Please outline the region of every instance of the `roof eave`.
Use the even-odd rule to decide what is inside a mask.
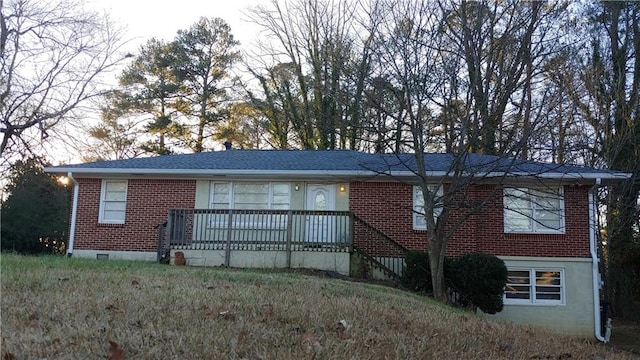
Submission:
[[[378,172],[371,170],[273,170],[233,169],[229,170],[219,169],[164,169],[150,168],[146,169],[140,168],[87,168],[65,167],[45,167],[43,171],[58,174],[66,174],[70,172],[77,176],[98,177],[103,176],[108,177],[112,176],[161,177],[197,177],[246,177],[253,176],[260,177],[313,178],[324,177],[328,178],[343,177],[369,177],[384,176],[402,178],[416,177],[416,173],[409,171],[396,171]],[[614,182],[628,180],[633,174],[625,173],[577,172],[569,173],[545,172],[536,174],[521,172],[509,173],[506,177],[511,180],[521,178],[534,179],[543,179],[563,181],[582,181],[590,183],[598,179]],[[505,177],[504,172],[469,173],[468,175],[480,179],[493,179]],[[427,177],[445,178],[449,177],[451,173],[444,171],[434,171],[426,173]]]
[[[273,177],[279,176],[284,177],[368,177],[376,175],[376,173],[370,171],[334,170],[256,170],[234,169],[229,170],[219,169],[156,169],[126,168],[83,168],[61,167],[48,167],[43,170],[50,173],[61,174],[73,173],[76,176],[86,176],[90,177],[105,176],[125,176],[172,177],[235,177],[250,176]]]

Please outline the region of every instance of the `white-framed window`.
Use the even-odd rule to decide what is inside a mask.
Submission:
[[[530,268],[510,268],[508,271],[508,277],[504,295],[504,303],[509,305],[565,305],[565,295],[564,291],[565,287],[564,272],[562,269]]]
[[[210,189],[210,209],[262,210],[286,210],[290,209],[291,188],[289,183],[283,182],[224,182],[212,181]],[[282,214],[256,215],[240,214],[235,216],[234,227],[277,228],[286,226],[286,215]],[[210,224],[215,227],[223,227],[228,225],[228,217],[225,215],[218,215],[210,218]]]
[[[126,215],[126,205],[128,181],[126,180],[103,180],[101,188],[101,196],[99,214],[99,223],[116,224],[124,224]]]
[[[427,230],[427,223],[425,217],[425,212],[424,199],[422,191],[422,187],[418,185],[413,185],[413,230]],[[434,208],[434,216],[437,217],[442,213],[443,207],[442,203],[443,189],[441,185],[428,185],[428,189],[434,196],[434,200],[437,204]]]
[[[504,231],[508,233],[563,233],[565,225],[564,206],[564,201],[562,187],[555,187],[551,188],[504,188]]]

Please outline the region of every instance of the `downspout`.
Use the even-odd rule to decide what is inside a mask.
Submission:
[[[73,199],[71,216],[69,236],[69,240],[67,250],[67,256],[71,257],[73,253],[73,249],[74,245],[76,224],[77,214],[77,208],[79,189],[79,185],[77,181],[73,177],[72,172],[68,172],[67,177],[73,182],[74,186]]]
[[[601,183],[601,179],[597,178],[594,185],[589,191],[589,223],[590,251],[592,263],[593,294],[595,334],[596,339],[605,343],[609,342],[611,323],[610,319],[607,320],[607,327],[606,336],[603,336],[601,332],[600,291],[602,284],[598,266],[599,262],[597,251],[597,240],[596,231],[597,227],[596,220],[596,193]]]

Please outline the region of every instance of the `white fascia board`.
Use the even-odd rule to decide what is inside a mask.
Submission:
[[[151,176],[186,177],[219,176],[233,177],[251,176],[272,177],[278,176],[289,177],[332,177],[355,176],[374,176],[378,174],[371,171],[356,171],[306,170],[238,170],[210,169],[152,169],[130,168],[66,168],[62,167],[54,168],[49,167],[44,169],[45,172],[56,173],[65,173],[72,172],[76,177],[85,175],[93,177],[98,176]]]
[[[90,177],[107,176],[151,176],[156,177],[160,176],[175,177],[205,177],[209,176],[226,177],[236,176],[241,177],[251,176],[262,177],[288,177],[292,178],[319,177],[369,177],[410,178],[415,177],[416,173],[409,171],[378,172],[370,170],[257,170],[237,169],[233,170],[215,169],[171,169],[117,168],[98,168],[44,167],[45,172],[60,174],[73,173],[76,177],[85,175]],[[513,180],[518,178],[541,179],[552,179],[566,181],[586,180],[590,182],[595,179],[612,180],[625,180],[630,178],[633,174],[625,173],[556,173],[552,172],[535,174],[520,172],[507,174],[506,179]],[[480,179],[492,179],[505,177],[504,173],[498,172],[491,172],[487,173],[472,173],[467,175]],[[450,177],[450,173],[443,171],[433,171],[425,174],[429,177],[445,178]]]
[[[564,181],[578,181],[582,180],[589,183],[593,183],[597,179],[618,181],[627,180],[633,176],[629,173],[557,173],[553,172],[532,174],[532,173],[519,172],[509,173],[505,176],[503,172],[490,172],[486,173],[473,173],[465,174],[465,176],[471,176],[479,180],[484,180],[503,179],[507,182],[519,179],[525,180],[542,179]],[[414,177],[417,175],[413,172],[406,171],[402,172],[393,172],[379,175],[386,175],[392,177]],[[451,172],[438,171],[440,172],[426,172],[427,177],[442,178],[451,178]]]

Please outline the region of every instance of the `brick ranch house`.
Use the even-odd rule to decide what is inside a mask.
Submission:
[[[177,252],[184,254],[187,265],[250,267],[304,267],[324,269],[346,274],[399,276],[406,250],[426,250],[426,224],[420,187],[416,186],[414,154],[370,154],[345,150],[323,151],[282,150],[230,150],[225,151],[98,162],[48,167],[47,172],[65,175],[75,183],[68,254],[80,257],[160,261],[164,258],[173,260]],[[478,179],[465,192],[464,199],[494,198],[455,229],[447,247],[448,257],[471,252],[491,253],[503,259],[510,273],[504,296],[505,309],[495,316],[517,322],[551,328],[562,333],[594,337],[604,342],[600,308],[600,280],[597,247],[594,192],[598,187],[627,178],[628,174],[582,167],[531,162],[472,154],[465,161],[466,173]],[[453,156],[449,154],[424,154],[428,178],[436,194],[446,194]],[[456,209],[450,209],[450,221],[456,221]]]

